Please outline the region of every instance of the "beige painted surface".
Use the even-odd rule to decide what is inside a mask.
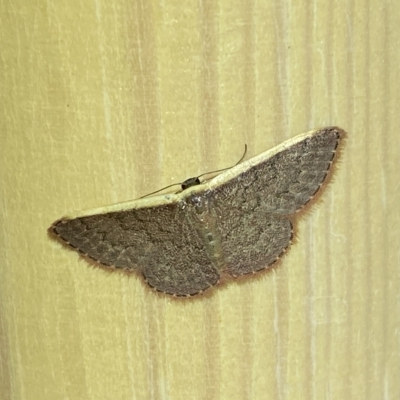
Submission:
[[[396,1],[230,1],[75,1],[61,2],[0,0],[0,386],[1,400],[18,399],[396,399],[400,398],[400,212],[400,89],[400,3]],[[46,228],[56,219],[73,211],[129,200],[191,176],[235,164],[247,142],[251,157],[301,132],[324,125],[338,125],[348,131],[348,139],[336,175],[319,202],[298,224],[298,239],[277,270],[240,284],[234,282],[214,291],[213,295],[180,302],[151,292],[139,277],[108,273],[90,267],[75,254],[48,238]]]

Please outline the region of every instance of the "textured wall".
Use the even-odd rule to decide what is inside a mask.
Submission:
[[[269,399],[375,399],[400,397],[399,301],[400,283],[399,175],[400,75],[400,3],[396,1],[229,1],[79,1],[57,2],[0,0],[0,229],[0,399]],[[338,125],[348,131],[348,139],[331,183],[317,205],[298,223],[297,240],[276,270],[249,280],[224,286],[211,295],[180,302],[150,291],[141,279],[91,268],[75,254],[49,239],[46,230],[53,221],[70,212],[128,200],[197,174],[235,164],[247,142],[249,158],[303,131],[326,125]]]

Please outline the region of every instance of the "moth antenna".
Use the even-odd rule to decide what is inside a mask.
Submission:
[[[219,173],[232,168],[242,162],[247,152],[247,144],[245,144],[245,148],[243,154],[239,160],[233,165],[232,166],[217,170],[204,173],[194,178],[190,178],[180,183],[175,183],[162,188],[155,191],[147,194],[143,196],[139,197],[139,199],[158,193],[164,190],[177,185],[180,185],[183,190],[187,188],[201,183],[199,179],[200,178],[206,175]]]
[[[222,172],[226,170],[228,170],[236,166],[242,162],[247,152],[247,144],[245,144],[245,148],[243,154],[239,160],[234,165],[221,169],[204,173],[196,177],[198,179],[204,176],[205,175],[217,173]]]
[[[181,185],[180,183],[176,183],[172,184],[162,188],[155,191],[142,196],[137,199],[139,199],[144,198],[151,195],[155,194],[169,188],[174,186]]]

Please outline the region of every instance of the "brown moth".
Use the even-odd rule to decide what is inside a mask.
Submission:
[[[292,242],[295,214],[307,204],[321,188],[333,163],[338,146],[345,132],[337,127],[327,127],[298,135],[272,149],[239,164],[211,179],[201,182],[195,177],[183,182],[181,192],[153,196],[78,213],[63,218],[53,223],[49,230],[51,234],[86,257],[107,268],[141,272],[148,284],[158,291],[177,296],[191,296],[202,292],[220,282],[221,275],[235,277],[258,272],[270,268],[286,251]]]

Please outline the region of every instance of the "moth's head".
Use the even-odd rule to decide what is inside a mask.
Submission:
[[[201,184],[199,177],[193,177],[191,178],[190,178],[181,183],[181,185],[182,191],[190,187],[195,186]]]

